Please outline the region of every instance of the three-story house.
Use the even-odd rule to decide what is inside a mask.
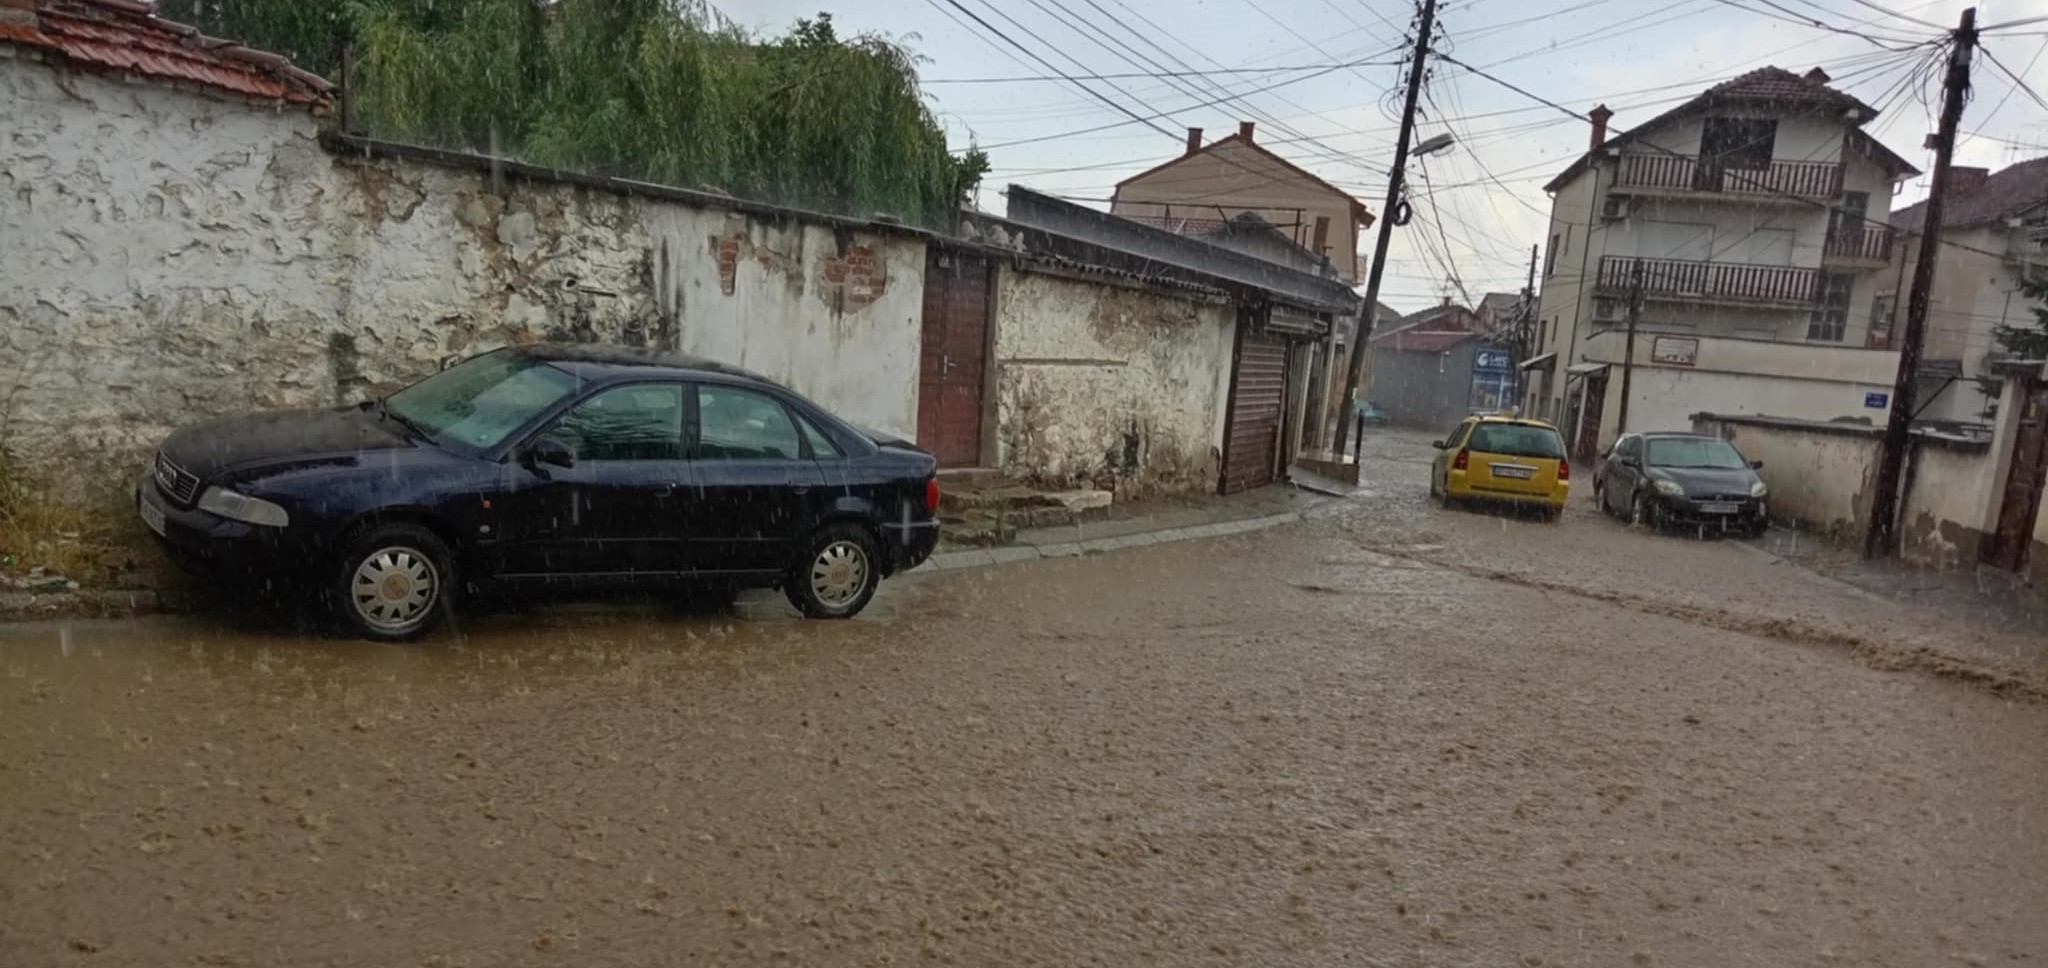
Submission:
[[[1742,75],[1614,137],[1606,133],[1611,110],[1595,108],[1590,150],[1545,186],[1553,201],[1534,353],[1525,363],[1525,409],[1558,422],[1581,453],[1598,450],[1622,431],[1622,383],[1630,385],[1626,430],[1687,429],[1696,412],[1763,414],[1813,420],[1886,419],[1897,353],[1867,345],[1868,313],[1895,245],[1887,220],[1896,187],[1917,170],[1862,129],[1877,113],[1859,99],[1830,87],[1818,68],[1803,75],[1769,66]],[[1625,337],[1633,305],[1637,332],[1631,361]]]

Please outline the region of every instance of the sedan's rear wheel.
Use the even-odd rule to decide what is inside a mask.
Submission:
[[[812,534],[785,576],[784,590],[791,603],[807,617],[843,619],[852,617],[862,611],[873,597],[880,579],[879,560],[875,541],[866,529],[850,523],[827,525]]]
[[[335,596],[338,616],[347,629],[366,638],[387,641],[413,640],[431,630],[446,614],[455,577],[448,548],[432,531],[416,525],[395,524],[373,527],[348,545],[330,593]]]

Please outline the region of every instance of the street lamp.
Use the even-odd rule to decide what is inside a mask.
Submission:
[[[1415,157],[1422,157],[1449,149],[1455,143],[1452,135],[1448,133],[1442,133],[1424,140],[1411,151],[1411,155]]]

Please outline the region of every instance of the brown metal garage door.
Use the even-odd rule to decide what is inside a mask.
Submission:
[[[1271,483],[1276,477],[1278,431],[1282,420],[1288,344],[1276,336],[1253,332],[1241,323],[1232,381],[1219,492],[1229,494]]]

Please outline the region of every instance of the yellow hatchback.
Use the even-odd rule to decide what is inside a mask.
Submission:
[[[1431,496],[1444,504],[1472,499],[1538,507],[1547,518],[1555,519],[1565,506],[1569,489],[1570,469],[1561,436],[1553,426],[1540,421],[1497,415],[1476,415],[1463,420],[1448,438],[1433,443],[1440,452],[1432,464]]]

